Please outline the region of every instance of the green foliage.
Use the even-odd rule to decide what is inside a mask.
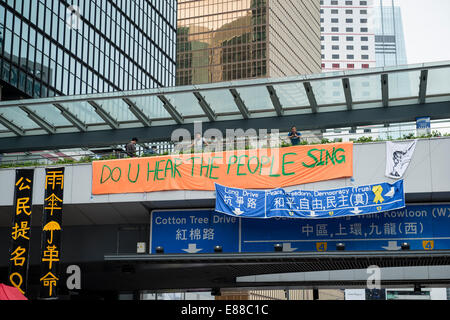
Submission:
[[[374,142],[372,137],[367,137],[363,136],[361,137],[354,142],[358,143],[367,143]]]
[[[114,154],[109,154],[111,155],[106,155],[101,157],[99,160],[112,160],[120,158],[118,156]]]
[[[245,150],[249,150],[254,148],[248,144],[245,145]]]
[[[442,137],[442,135],[439,131],[435,130],[433,130],[431,135],[433,136],[431,137]]]
[[[79,163],[88,163],[94,161],[94,158],[90,156],[85,156],[81,158],[78,162]]]
[[[55,164],[72,164],[77,163],[77,161],[73,159],[61,159],[57,161],[56,160]]]
[[[95,158],[92,156],[85,156],[77,161],[73,159],[61,159],[51,164],[52,165],[76,164],[89,163],[99,160],[112,160],[120,158],[118,154],[111,154],[100,157],[100,159]],[[46,164],[41,163],[38,161],[25,161],[21,162],[10,162],[0,163],[0,169],[24,167],[28,167],[45,166]],[[416,137],[413,133],[406,135],[396,140],[425,139],[444,137],[450,137],[450,133],[443,134],[436,129],[429,134]],[[327,138],[324,138],[320,141],[307,143],[309,142],[305,139],[301,139],[300,144],[301,146],[310,145],[314,145],[334,143],[339,143],[343,141],[343,138],[338,138],[333,141]],[[364,143],[388,141],[394,140],[392,136],[389,136],[385,139],[379,137],[374,140],[372,137],[367,137],[363,136],[355,140],[351,140],[355,143]],[[141,157],[151,157],[172,154],[167,151],[161,154],[149,154]],[[293,146],[292,144],[282,140],[280,144],[281,148]],[[247,144],[243,147],[247,150],[255,148]],[[194,154],[194,148],[190,149],[192,150],[184,152],[187,154]],[[178,154],[182,155],[184,151],[180,150]],[[262,148],[269,148],[265,144]]]
[[[308,144],[307,140],[303,139],[301,139],[300,144],[301,145],[308,145]]]
[[[407,135],[403,135],[403,138],[397,139],[400,140],[408,140],[415,139],[415,135],[412,133],[411,133]]]
[[[9,163],[4,163],[0,165],[0,168],[8,168],[25,167],[32,167],[40,165],[40,163],[36,161],[24,161],[26,162],[13,163],[15,162]]]
[[[159,156],[159,154],[142,154],[140,157],[142,158],[153,157]]]

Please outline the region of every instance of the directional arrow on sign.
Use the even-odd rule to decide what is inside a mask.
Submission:
[[[291,247],[291,243],[283,243],[283,252],[293,252],[297,250],[297,248],[293,248]]]
[[[388,246],[383,246],[382,248],[387,250],[390,251],[397,251],[401,249],[401,247],[397,245],[397,241],[389,241],[388,244]]]
[[[188,247],[188,249],[181,249],[184,251],[188,253],[196,253],[204,249],[201,249],[197,248],[197,244],[189,244]]]
[[[393,198],[395,194],[395,188],[393,187],[392,186],[389,192],[385,194],[385,197]]]

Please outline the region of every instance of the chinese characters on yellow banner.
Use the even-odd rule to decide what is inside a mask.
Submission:
[[[8,284],[17,288],[22,294],[26,294],[27,290],[27,285],[29,254],[29,244],[31,233],[32,199],[32,194],[34,171],[33,169],[21,169],[16,171],[14,202],[14,215],[10,237],[11,241],[9,261]]]
[[[59,279],[59,264],[61,257],[61,239],[63,204],[64,180],[64,168],[54,168],[50,169],[46,169],[45,187],[45,191],[43,211],[41,249],[41,256],[40,298],[53,298],[57,297],[57,291]]]

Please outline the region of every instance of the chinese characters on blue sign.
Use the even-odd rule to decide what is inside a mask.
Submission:
[[[383,251],[401,250],[401,242],[408,242],[412,250],[439,250],[450,249],[450,205],[416,205],[397,210],[368,215],[352,216],[330,219],[314,219],[308,220],[287,218],[257,219],[236,218],[218,213],[213,210],[173,211],[156,211],[152,212],[151,252],[155,252],[156,246],[163,246],[166,253],[211,253],[216,245],[223,246],[223,252],[233,253],[242,252],[273,252],[274,244],[283,244],[283,251],[303,251],[308,252],[331,251],[336,250],[336,243],[343,242],[346,247],[346,251]]]
[[[393,184],[384,183],[357,187],[348,187],[339,189],[319,191],[307,191],[299,190],[287,192],[283,189],[278,189],[265,191],[230,188],[216,184],[216,211],[233,216],[248,218],[270,218],[279,217],[321,219],[370,214],[399,209],[405,207],[403,179]]]
[[[445,228],[450,228],[450,206],[425,206],[408,206],[404,209],[374,214],[333,219],[316,219],[307,221],[287,218],[277,218],[269,220],[249,219],[242,219],[242,228],[241,247],[243,252],[260,252],[273,251],[273,245],[279,243],[293,251],[324,251],[335,250],[336,243],[341,242],[345,244],[346,251],[384,251],[401,250],[401,242],[408,242],[413,250],[422,250],[445,249],[450,248],[450,236]]]
[[[229,252],[238,252],[238,227],[239,221],[237,218],[228,216],[209,210],[197,210],[195,211],[160,211],[152,213],[152,219],[151,252],[155,252],[155,248],[159,246],[163,246],[165,252],[172,253],[210,253],[214,251],[214,246],[219,245],[225,250]]]

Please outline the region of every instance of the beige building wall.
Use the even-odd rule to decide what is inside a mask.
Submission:
[[[269,0],[269,7],[268,22],[269,28],[268,43],[269,73],[269,77],[280,77],[305,74],[315,74],[321,72],[321,45],[320,38],[321,34],[320,23],[320,0],[300,0],[296,1],[288,0]]]

